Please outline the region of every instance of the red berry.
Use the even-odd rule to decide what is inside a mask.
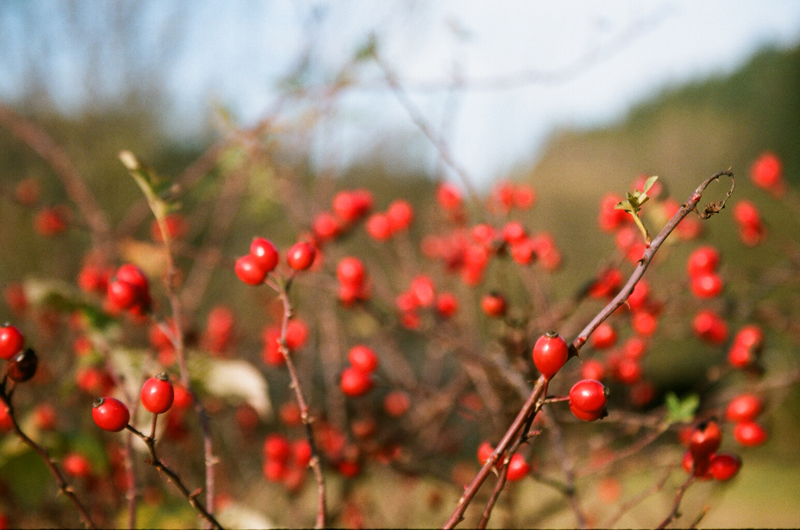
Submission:
[[[510,252],[512,259],[517,263],[524,265],[528,265],[534,262],[536,258],[535,243],[530,239],[526,238],[511,245]]]
[[[569,355],[569,347],[566,342],[557,332],[550,330],[540,337],[535,344],[533,350],[533,360],[536,367],[549,381],[561,368],[567,362]]]
[[[710,459],[708,456],[696,459],[693,455],[691,451],[685,451],[682,461],[682,467],[686,473],[691,473],[694,468],[694,476],[702,480],[706,480],[712,477],[709,469],[710,465]]]
[[[271,482],[278,482],[284,479],[288,470],[287,464],[285,462],[274,460],[266,460],[263,465],[262,471],[266,479]]]
[[[408,290],[413,296],[420,307],[429,307],[435,302],[435,287],[431,278],[426,275],[419,275],[412,280]]]
[[[617,341],[617,331],[607,322],[602,322],[591,335],[591,344],[594,349],[601,350],[609,348],[615,345]]]
[[[697,425],[692,432],[690,439],[689,448],[694,458],[698,460],[709,458],[720,446],[722,433],[716,421],[710,420]]]
[[[57,413],[55,409],[51,404],[44,403],[37,406],[34,410],[34,420],[36,425],[40,430],[47,431],[55,429],[57,422]]]
[[[479,445],[477,452],[477,457],[480,464],[483,465],[490,459],[494,451],[494,449],[490,443],[485,441]]]
[[[287,252],[287,262],[291,268],[301,271],[306,270],[313,264],[316,253],[315,248],[307,242],[302,241],[293,245]]]
[[[658,328],[658,320],[654,314],[645,310],[636,310],[631,316],[631,326],[637,334],[644,337],[648,337],[654,334]]]
[[[157,414],[161,414],[169,410],[173,403],[174,399],[174,391],[173,386],[165,373],[161,373],[148,379],[144,384],[141,391],[141,401],[145,408],[152,413]]]
[[[114,308],[121,310],[131,309],[136,304],[139,299],[139,293],[137,288],[128,282],[121,280],[115,280],[108,284],[107,294],[108,299]]]
[[[763,411],[763,402],[761,398],[753,394],[746,394],[741,394],[730,401],[726,409],[726,420],[734,422],[747,422],[752,421]]]
[[[275,269],[279,260],[279,254],[276,248],[272,242],[262,237],[255,237],[251,243],[249,254],[256,259],[261,267],[267,274]]]
[[[258,258],[250,254],[248,254],[238,258],[235,263],[235,272],[238,278],[243,282],[249,285],[259,285],[263,283],[267,276],[267,272],[262,266]]]
[[[478,224],[473,227],[471,231],[471,236],[478,244],[486,246],[491,246],[497,236],[495,229],[491,225],[485,224]]]
[[[375,371],[378,365],[378,359],[376,353],[368,347],[363,345],[356,345],[348,352],[348,360],[353,367],[367,374],[370,374]]]
[[[510,244],[521,243],[527,236],[524,226],[520,222],[512,221],[505,225],[502,230],[502,236],[505,241]]]
[[[85,265],[78,274],[77,281],[78,285],[81,290],[88,293],[94,292],[100,294],[106,293],[111,275],[111,271],[106,269],[89,265]]]
[[[711,458],[709,466],[709,470],[714,479],[721,481],[727,481],[734,477],[738,472],[742,464],[741,460],[737,455],[721,453],[713,455]]]
[[[536,201],[536,192],[530,185],[520,184],[514,191],[513,201],[515,206],[520,209],[527,209],[532,207]]]
[[[38,212],[34,220],[34,230],[40,235],[47,237],[58,235],[67,230],[67,217],[63,209],[56,207],[47,207]]]
[[[505,298],[501,295],[497,293],[490,293],[483,296],[481,300],[481,308],[486,315],[493,318],[498,318],[505,315],[507,308],[507,304]]]
[[[335,194],[333,201],[333,209],[338,217],[347,223],[352,223],[358,220],[366,212],[358,196],[355,192],[347,191],[343,191]]]
[[[348,367],[341,373],[340,387],[343,393],[350,397],[356,397],[361,396],[368,392],[373,387],[373,383],[370,377],[370,375],[354,367]]]
[[[692,277],[690,285],[692,293],[698,298],[703,299],[713,298],[721,294],[724,284],[720,276],[715,273],[703,273]]]
[[[601,298],[615,296],[622,285],[623,277],[621,272],[615,268],[611,268],[602,272],[594,284],[590,288],[588,294],[594,298]]]
[[[602,380],[605,376],[605,367],[602,362],[596,359],[584,360],[581,366],[581,377],[584,379]]]
[[[234,330],[235,318],[231,310],[224,306],[220,305],[212,308],[207,317],[204,342],[206,347],[213,353],[222,353],[227,349],[232,339]]]
[[[263,453],[266,460],[280,462],[285,464],[289,459],[292,454],[292,448],[289,442],[284,436],[277,434],[270,434],[265,439],[263,449]]]
[[[365,227],[367,232],[370,237],[377,241],[386,241],[392,236],[392,230],[390,222],[386,215],[379,213],[375,213],[370,216],[367,221]]]
[[[90,462],[87,457],[78,453],[72,452],[65,455],[62,465],[66,474],[70,476],[79,478],[91,476],[92,471],[92,467]]]
[[[454,210],[460,208],[463,201],[461,192],[455,185],[448,183],[442,183],[437,190],[436,197],[440,205],[446,210]]]
[[[598,224],[603,231],[607,232],[611,232],[623,224],[633,220],[628,213],[623,210],[615,208],[616,204],[623,200],[620,196],[613,194],[609,194],[602,197],[600,204],[600,209],[598,219]]]
[[[737,333],[733,341],[734,345],[740,346],[757,351],[759,351],[763,344],[763,331],[758,325],[748,325],[741,328]]]
[[[177,410],[185,410],[189,408],[193,403],[193,399],[192,394],[183,386],[179,384],[174,385],[173,392],[174,392],[173,407]]]
[[[23,349],[24,343],[24,336],[14,325],[7,324],[0,328],[0,359],[9,360]]]
[[[95,422],[101,429],[112,432],[117,432],[123,430],[128,424],[130,417],[128,409],[123,403],[114,398],[107,397],[105,398],[99,398],[94,401],[93,406],[92,415]]]
[[[186,235],[188,231],[188,221],[180,214],[175,213],[166,215],[164,221],[167,232],[170,239],[179,239]],[[154,241],[161,242],[163,241],[161,228],[158,222],[154,220],[151,225],[151,236]]]
[[[287,322],[286,339],[286,346],[291,351],[297,350],[303,347],[307,342],[309,331],[304,321],[298,318],[292,318]]]
[[[386,212],[386,216],[389,222],[392,232],[397,232],[405,230],[409,227],[413,219],[413,208],[407,201],[401,200],[394,200],[389,206]]]
[[[508,465],[507,478],[508,481],[517,481],[527,476],[530,471],[531,467],[521,454],[515,453],[511,458]]]
[[[730,365],[735,368],[741,369],[746,368],[754,363],[756,359],[750,349],[741,345],[734,344],[728,352],[727,358]]]
[[[642,358],[646,354],[648,347],[647,341],[639,337],[630,337],[622,346],[622,352],[625,357],[637,360]]]
[[[631,385],[638,383],[642,376],[642,369],[638,360],[628,357],[624,357],[617,362],[614,371],[615,378],[624,384]]]
[[[727,340],[728,334],[728,327],[724,320],[715,312],[711,310],[702,310],[696,314],[692,322],[692,327],[694,332],[701,340],[716,345],[721,345]]]
[[[737,424],[734,429],[734,437],[739,444],[748,447],[755,447],[764,443],[768,437],[767,431],[758,423],[754,421],[745,421]]]
[[[444,318],[450,318],[458,311],[458,299],[451,293],[444,292],[437,295],[436,306],[437,310],[440,316]]]
[[[383,403],[384,409],[389,416],[394,417],[399,417],[404,415],[410,408],[410,398],[406,392],[399,390],[395,390],[386,395]]]
[[[760,187],[773,193],[776,197],[782,195],[785,191],[785,183],[783,180],[783,169],[781,161],[774,153],[768,152],[763,152],[756,160],[751,167],[750,174],[753,183]]]
[[[687,264],[687,271],[690,277],[694,277],[706,273],[706,274],[715,272],[719,265],[720,259],[720,255],[716,248],[709,246],[703,246],[694,250],[689,257]]]
[[[593,421],[604,417],[606,413],[607,396],[605,387],[599,381],[590,379],[584,379],[574,384],[569,393],[569,407],[573,414],[578,418],[584,421]]]
[[[135,265],[131,264],[124,264],[117,270],[116,277],[119,280],[124,281],[132,285],[143,295],[149,291],[149,282],[143,271]]]
[[[314,219],[312,226],[313,233],[318,240],[322,242],[334,239],[339,236],[342,231],[342,228],[337,218],[332,214],[328,212],[320,212]]]
[[[364,283],[365,273],[365,269],[363,263],[360,259],[353,257],[345,257],[338,263],[336,274],[340,283],[347,286],[359,287]]]

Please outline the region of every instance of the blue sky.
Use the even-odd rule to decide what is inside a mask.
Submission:
[[[253,123],[266,112],[279,93],[275,85],[292,68],[306,45],[313,49],[313,82],[330,80],[371,32],[378,35],[381,53],[406,86],[412,101],[435,129],[443,133],[456,159],[483,186],[516,164],[535,159],[548,134],[556,127],[601,125],[621,117],[631,106],[668,86],[733,71],[763,46],[789,47],[800,42],[800,2],[785,0],[660,0],[552,0],[548,1],[498,0],[342,0],[326,3],[317,1],[195,0],[190,5],[172,0],[140,4],[141,32],[136,61],[166,51],[168,72],[163,78],[170,92],[170,115],[175,131],[195,131],[218,103],[231,110],[243,124]],[[315,159],[319,166],[336,169],[374,146],[376,139],[388,137],[416,149],[426,167],[435,168],[436,156],[389,90],[352,90],[333,104],[332,113],[315,132]],[[64,50],[54,73],[63,106],[78,106],[86,96],[78,87],[78,58]],[[13,97],[19,89],[11,54],[0,61],[0,96]],[[0,32],[10,47],[38,17],[0,21]],[[369,84],[381,83],[381,71],[373,65],[364,65],[358,73]],[[111,54],[102,65],[101,79],[114,79],[119,67]],[[446,89],[456,71],[466,83],[454,96]],[[45,17],[53,0],[37,0],[38,8]],[[538,78],[536,72],[562,75]],[[173,43],[163,35],[178,34]],[[417,90],[422,85],[442,88]]]

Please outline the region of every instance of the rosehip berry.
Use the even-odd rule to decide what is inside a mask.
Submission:
[[[638,360],[628,357],[624,357],[614,366],[614,375],[617,380],[626,385],[632,385],[640,381],[642,374],[642,369]]]
[[[753,324],[742,327],[737,333],[733,341],[735,345],[739,345],[756,351],[760,350],[763,345],[763,330],[758,326]]]
[[[608,194],[601,198],[600,209],[598,217],[598,224],[601,229],[606,232],[611,232],[623,224],[633,220],[628,213],[623,210],[615,208],[617,204],[624,199],[616,194]]]
[[[527,235],[524,227],[519,221],[512,221],[505,225],[502,230],[502,236],[505,241],[510,244],[513,244],[521,242],[525,239]]]
[[[360,206],[358,198],[354,192],[348,191],[341,191],[335,195],[332,203],[333,209],[338,217],[347,223],[352,223],[356,221],[365,213],[364,209]]]
[[[7,376],[11,379],[19,383],[27,381],[34,377],[38,364],[38,358],[33,349],[27,348],[12,358],[7,369]]]
[[[107,397],[96,399],[93,404],[92,416],[95,422],[101,429],[112,432],[117,432],[123,430],[128,424],[130,417],[128,408],[120,401],[114,398]]]
[[[704,273],[692,277],[690,287],[693,294],[700,299],[706,299],[713,298],[721,294],[724,284],[720,276],[715,273]]]
[[[312,229],[315,236],[320,242],[322,242],[334,239],[339,236],[342,231],[342,228],[337,218],[329,212],[321,212],[315,217],[312,225]]]
[[[716,271],[719,265],[720,259],[720,255],[716,248],[709,246],[704,246],[696,249],[691,253],[687,262],[687,271],[689,276],[693,278],[700,275],[712,273]]]
[[[442,183],[437,190],[436,197],[438,203],[446,210],[454,210],[460,208],[463,201],[461,192],[455,185],[448,183]]]
[[[170,239],[180,239],[185,236],[189,228],[188,221],[180,214],[174,213],[165,215],[164,222],[168,235]],[[163,237],[160,225],[157,220],[154,220],[151,225],[151,236],[154,241],[161,242],[163,241]]]
[[[720,345],[724,343],[728,336],[728,327],[724,320],[715,312],[711,310],[701,310],[694,318],[692,322],[692,328],[695,333],[701,340],[716,345]]]
[[[517,481],[527,476],[530,471],[531,467],[521,454],[515,453],[511,458],[508,465],[507,478],[508,481]]]
[[[392,228],[389,220],[386,215],[379,213],[375,213],[369,217],[366,223],[365,228],[369,236],[376,241],[386,241],[392,236]]]
[[[769,152],[765,152],[757,158],[751,167],[750,174],[752,180],[754,184],[770,192],[777,197],[781,196],[785,190],[785,184],[783,180],[783,169],[781,161],[774,153]]]
[[[134,286],[139,291],[140,295],[143,295],[149,291],[149,282],[143,271],[136,265],[128,263],[123,265],[117,270],[116,277],[119,280],[124,281]]]
[[[605,367],[602,362],[596,359],[584,360],[581,366],[581,377],[584,379],[602,380],[605,376]]]
[[[656,316],[649,311],[643,310],[635,310],[631,316],[631,326],[636,333],[641,336],[646,337],[652,336],[658,330],[658,320]]]
[[[511,245],[510,249],[510,253],[513,260],[521,265],[528,265],[534,262],[536,258],[535,243],[530,239],[526,238]]]
[[[148,379],[144,384],[141,391],[141,401],[145,408],[152,413],[157,414],[161,414],[169,410],[173,403],[174,399],[174,390],[172,384],[165,373],[160,373],[155,376]]]
[[[498,318],[504,316],[507,309],[507,305],[505,299],[502,295],[493,292],[483,296],[481,302],[481,308],[486,315],[493,318]]]
[[[436,301],[436,308],[440,316],[445,319],[453,316],[458,311],[458,299],[451,293],[445,292],[439,294]]]
[[[392,417],[399,417],[404,415],[409,409],[411,404],[409,395],[405,392],[400,390],[395,390],[386,395],[383,403],[385,412]]]
[[[471,236],[478,244],[486,246],[491,246],[497,236],[496,231],[491,225],[485,224],[476,224],[471,231]]]
[[[480,444],[477,450],[477,457],[480,464],[483,465],[490,459],[494,451],[494,449],[490,443],[485,441]]]
[[[298,318],[292,318],[287,322],[286,339],[286,345],[289,350],[294,351],[303,347],[307,342],[309,331],[304,321]]]
[[[615,345],[617,340],[617,331],[607,322],[602,322],[597,328],[591,336],[591,344],[594,349],[601,350],[609,348]]]
[[[549,330],[536,341],[533,350],[533,360],[536,367],[549,381],[561,368],[567,362],[569,355],[569,347],[564,339],[553,330]]]
[[[418,275],[410,282],[409,291],[412,294],[419,306],[424,307],[429,307],[435,302],[435,287],[432,279],[426,275]]]
[[[365,273],[365,269],[363,263],[360,259],[353,257],[345,257],[338,264],[336,273],[338,279],[341,284],[348,286],[360,287],[364,283]]]
[[[709,470],[714,479],[721,481],[727,481],[734,477],[738,472],[742,464],[741,459],[736,455],[723,453],[712,455],[709,466]]]
[[[292,453],[292,448],[289,442],[284,436],[277,434],[270,434],[265,439],[263,449],[263,453],[266,460],[280,462],[286,464]]]
[[[716,421],[710,420],[697,425],[692,432],[689,445],[689,449],[693,456],[696,460],[707,459],[720,447],[722,434]]]
[[[66,474],[70,476],[78,478],[87,477],[91,474],[92,470],[91,465],[87,457],[78,453],[72,452],[65,455],[62,465]]]
[[[367,374],[374,372],[378,365],[378,359],[376,353],[368,347],[363,345],[356,345],[349,350],[348,357],[351,366]]]
[[[237,259],[235,263],[235,272],[238,278],[243,282],[249,285],[259,285],[263,283],[267,275],[267,271],[262,267],[261,262],[258,258],[250,254],[247,254]]]
[[[302,241],[293,245],[287,252],[287,262],[291,268],[300,271],[307,270],[313,264],[316,253],[314,247],[307,242]]]
[[[517,186],[514,192],[513,200],[516,207],[524,210],[532,207],[536,201],[536,193],[534,189],[528,185],[522,184]]]
[[[728,352],[727,358],[730,365],[734,368],[743,369],[748,367],[755,362],[755,357],[749,348],[741,345],[734,344]]]
[[[595,283],[590,288],[588,292],[589,296],[596,298],[601,298],[613,296],[615,295],[622,285],[623,277],[621,272],[615,268],[610,268],[601,273]]]
[[[727,407],[725,416],[728,421],[737,422],[747,422],[752,421],[763,411],[763,402],[761,398],[753,394],[741,394],[729,402]]]
[[[279,482],[285,477],[288,470],[287,464],[285,462],[274,460],[266,460],[263,465],[262,471],[266,479],[271,482]]]
[[[606,415],[607,391],[603,384],[596,380],[584,379],[574,384],[569,393],[569,407],[573,414],[579,419],[586,421],[592,421],[600,419]]]
[[[279,258],[279,254],[276,248],[272,242],[262,237],[255,237],[251,243],[250,250],[250,255],[256,259],[261,267],[267,274],[275,269],[278,264]]]
[[[407,201],[401,200],[394,200],[389,206],[386,213],[387,218],[391,227],[392,232],[397,232],[405,230],[409,227],[413,219],[413,208]]]
[[[708,456],[701,458],[695,459],[691,451],[686,451],[682,459],[682,467],[686,473],[691,473],[694,468],[694,476],[702,480],[706,480],[712,477],[709,469],[710,465],[710,459]]]
[[[130,309],[135,305],[139,298],[139,291],[135,286],[125,281],[117,279],[108,284],[107,295],[110,302],[114,307],[123,310]]]
[[[22,350],[24,345],[24,336],[14,325],[7,324],[0,329],[0,358],[7,360],[10,359]]]
[[[745,421],[737,424],[734,429],[734,437],[739,444],[748,447],[756,447],[766,442],[768,435],[767,431],[758,423],[754,421]]]
[[[370,375],[353,367],[348,367],[341,373],[340,387],[343,393],[350,397],[356,397],[361,396],[368,392],[374,386]]]

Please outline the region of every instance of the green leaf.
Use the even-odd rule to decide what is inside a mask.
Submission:
[[[666,404],[668,412],[667,420],[671,423],[691,422],[694,418],[695,414],[700,402],[699,397],[695,394],[690,394],[681,400],[675,393],[671,392],[666,395]]]
[[[645,195],[657,180],[659,176],[650,176],[646,181],[643,190],[642,190]]]

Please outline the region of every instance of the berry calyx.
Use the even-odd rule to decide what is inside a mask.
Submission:
[[[536,341],[533,350],[533,360],[536,367],[545,378],[549,380],[558,372],[568,359],[569,355],[569,348],[565,340],[555,331],[549,330]]]
[[[586,421],[593,421],[606,417],[607,391],[603,384],[596,380],[588,379],[584,379],[574,384],[569,393],[569,407],[573,414],[579,419]]]
[[[291,268],[300,271],[308,270],[313,263],[316,255],[316,251],[312,245],[305,241],[301,241],[293,245],[287,252],[287,262]]]
[[[263,283],[268,273],[263,267],[260,259],[251,254],[247,254],[237,259],[235,263],[235,272],[238,278],[243,282],[249,285],[259,285]]]
[[[0,359],[9,360],[22,350],[24,343],[24,336],[14,325],[7,324],[0,329]]]
[[[254,257],[265,272],[267,274],[275,269],[279,260],[279,255],[277,250],[272,242],[262,237],[255,237],[251,243],[250,250],[250,255]]]
[[[156,414],[161,414],[168,411],[173,404],[174,396],[174,390],[172,384],[165,373],[160,373],[155,376],[148,379],[144,384],[141,391],[141,400],[144,407],[150,412]]]
[[[101,429],[112,432],[118,432],[124,429],[128,424],[130,418],[130,414],[127,406],[115,398],[107,397],[96,399],[93,404],[92,416],[94,421]]]

